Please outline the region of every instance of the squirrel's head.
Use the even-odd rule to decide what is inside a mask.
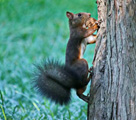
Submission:
[[[68,17],[69,21],[70,27],[79,27],[84,25],[87,20],[92,16],[90,15],[92,14],[83,12],[75,14],[70,12],[66,12],[66,16]]]

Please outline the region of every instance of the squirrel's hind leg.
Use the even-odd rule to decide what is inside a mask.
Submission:
[[[78,89],[76,91],[77,96],[84,101],[88,103],[89,103],[89,96],[86,96],[82,93],[86,90],[86,86],[85,85],[85,87]],[[92,68],[90,68],[89,72],[90,74],[88,78],[87,79],[86,84],[87,85],[91,78],[92,78],[92,73],[93,75],[92,70]]]
[[[83,93],[86,89],[86,87],[82,87],[84,88],[77,89],[76,92],[77,96],[84,101],[88,103],[89,101],[89,96],[85,96]]]

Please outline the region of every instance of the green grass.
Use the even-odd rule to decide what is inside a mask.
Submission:
[[[31,82],[33,77],[32,74],[34,70],[33,63],[40,63],[43,59],[48,58],[55,58],[61,60],[64,64],[66,44],[68,40],[69,34],[68,21],[66,17],[66,11],[70,11],[75,13],[80,12],[90,12],[94,18],[97,18],[97,8],[96,4],[94,0],[82,1],[84,0],[68,0],[70,1],[62,0],[4,0],[0,0],[0,120],[63,120],[82,120],[86,119],[87,109],[87,104],[85,103],[76,96],[74,91],[72,95],[72,100],[70,104],[66,106],[62,106],[56,105],[45,98],[41,97],[32,86]],[[85,57],[91,66],[92,58],[93,60],[94,45],[90,45],[86,50]]]

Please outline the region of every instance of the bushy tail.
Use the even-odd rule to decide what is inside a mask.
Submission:
[[[71,92],[71,88],[78,88],[76,87],[80,86],[81,82],[79,75],[71,68],[67,66],[63,65],[62,65],[58,62],[52,60],[48,60],[44,65],[44,67],[38,66],[38,70],[36,74],[35,85],[37,87],[41,94],[49,98],[56,103],[63,104],[67,104],[70,100]]]

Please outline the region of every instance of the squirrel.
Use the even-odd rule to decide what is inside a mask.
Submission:
[[[44,66],[37,66],[38,70],[36,74],[35,82],[35,86],[41,94],[45,96],[56,103],[57,103],[61,104],[59,105],[68,104],[71,98],[71,89],[75,89],[78,97],[85,101],[87,103],[89,99],[88,96],[83,95],[83,93],[86,89],[86,87],[92,75],[90,71],[89,73],[88,66],[88,64],[86,60],[82,58],[87,44],[90,44],[95,43],[96,39],[96,35],[92,35],[98,28],[98,22],[90,23],[86,23],[91,17],[91,13],[86,13],[84,12],[75,14],[71,12],[66,12],[66,15],[69,20],[70,36],[67,46],[66,51],[66,57],[65,64],[61,64],[59,61],[51,60],[46,60]],[[90,24],[92,24],[87,28],[89,29],[85,28]]]

